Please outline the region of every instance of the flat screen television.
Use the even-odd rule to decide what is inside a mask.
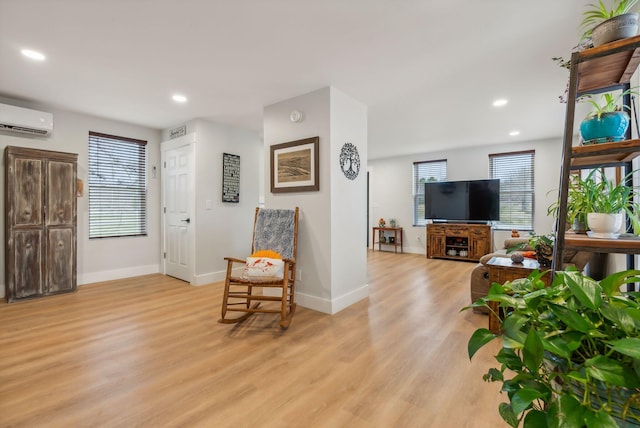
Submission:
[[[484,222],[500,220],[500,179],[495,179],[482,180],[453,181],[443,182],[425,182],[425,218],[437,221]]]

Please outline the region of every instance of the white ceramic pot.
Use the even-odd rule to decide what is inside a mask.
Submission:
[[[620,230],[622,227],[624,218],[623,213],[610,214],[596,213],[587,213],[587,223],[590,230],[588,233],[589,236],[597,238],[615,239],[618,238]]]

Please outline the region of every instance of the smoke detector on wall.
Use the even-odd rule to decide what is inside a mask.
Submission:
[[[304,119],[304,113],[301,111],[296,109],[296,110],[291,111],[289,118],[291,122],[296,123],[302,122]]]

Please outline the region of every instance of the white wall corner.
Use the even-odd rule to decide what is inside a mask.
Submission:
[[[368,283],[358,288],[335,299],[331,300],[303,293],[297,292],[295,297],[297,304],[308,309],[332,315],[368,297],[370,288],[369,289]]]
[[[195,279],[192,285],[197,286],[206,285],[218,282],[224,282],[226,278],[226,270],[227,269],[223,270],[195,276]],[[243,267],[240,267],[232,269],[232,276],[238,276],[242,273]]]
[[[332,314],[331,309],[332,305],[330,300],[298,292],[296,292],[295,297],[296,303],[300,306],[309,309],[328,314]]]
[[[339,297],[332,300],[332,315],[368,297],[370,292],[370,288],[368,284],[365,284],[360,287],[353,290]]]

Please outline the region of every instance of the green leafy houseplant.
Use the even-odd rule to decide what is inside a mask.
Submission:
[[[640,204],[634,201],[633,194],[635,188],[625,185],[626,180],[632,177],[633,171],[622,179],[620,184],[614,184],[614,182],[606,177],[601,169],[594,169],[584,178],[578,179],[576,190],[573,196],[574,200],[578,202],[582,208],[587,213],[598,213],[613,214],[621,212],[625,213],[631,221],[634,230],[640,230]]]
[[[494,282],[486,297],[463,309],[480,306],[490,309],[488,302],[496,302],[507,313],[502,322],[502,347],[495,358],[499,366],[490,369],[484,377],[486,381],[503,383],[501,391],[507,394],[508,401],[499,404],[499,413],[510,426],[539,427],[617,427],[619,423],[640,424],[640,305],[638,301],[640,293],[619,291],[623,284],[639,281],[640,271],[626,271],[613,274],[598,282],[574,270],[556,273],[553,283],[547,288],[540,278],[543,273],[535,271],[531,276],[500,285]],[[498,337],[485,328],[478,328],[467,343],[470,360],[479,349]]]
[[[584,32],[582,38],[590,37],[592,28],[609,19],[631,12],[639,0],[619,0],[613,1],[610,8],[607,7],[602,0],[599,0],[597,4],[593,3],[588,5],[587,9],[583,13],[583,19],[580,25]]]
[[[580,177],[571,173],[568,187],[567,208],[567,223],[575,229],[582,230],[582,234],[586,226],[587,204],[581,193],[580,181]],[[547,215],[552,216],[557,220],[559,208],[559,202],[558,200],[547,207]]]

